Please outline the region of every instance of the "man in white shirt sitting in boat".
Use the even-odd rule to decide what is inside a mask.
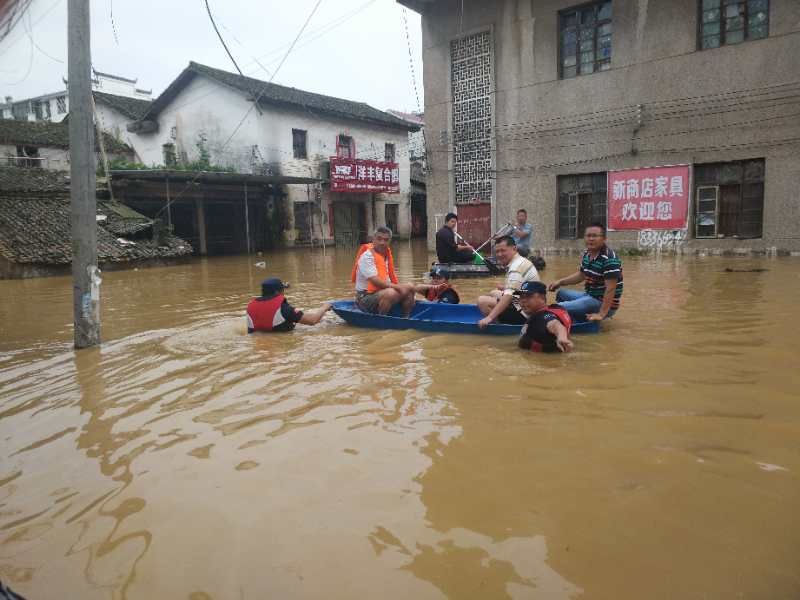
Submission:
[[[409,317],[415,303],[415,285],[398,283],[394,268],[393,260],[389,246],[392,234],[389,228],[381,226],[376,229],[372,243],[363,246],[354,266],[355,300],[357,307],[367,313],[385,315],[397,304],[401,304],[404,316]]]
[[[477,323],[481,329],[496,321],[502,324],[519,325],[525,324],[529,316],[525,314],[514,292],[520,289],[523,283],[531,281],[539,281],[539,275],[532,262],[518,253],[514,239],[510,236],[503,236],[496,241],[495,252],[499,264],[507,268],[505,284],[478,298],[477,305],[484,317]]]

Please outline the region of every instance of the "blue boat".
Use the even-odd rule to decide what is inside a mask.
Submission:
[[[349,324],[359,327],[382,329],[403,330],[411,329],[430,332],[461,333],[500,335],[520,335],[521,326],[517,325],[492,324],[482,330],[477,325],[482,316],[476,304],[459,304],[455,305],[422,301],[417,302],[409,318],[403,317],[397,305],[387,316],[362,312],[352,300],[338,300],[333,303],[333,309],[336,314]],[[597,333],[600,328],[598,322],[575,322],[572,327],[572,333]]]

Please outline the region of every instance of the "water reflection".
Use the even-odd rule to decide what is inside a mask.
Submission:
[[[204,260],[177,268],[108,273],[104,279],[104,348],[76,354],[69,350],[69,280],[0,282],[3,335],[0,339],[0,577],[31,598],[50,596],[55,581],[65,596],[84,598],[442,598],[794,597],[800,593],[793,557],[800,536],[791,511],[799,499],[798,412],[793,374],[800,344],[791,329],[794,313],[790,300],[800,288],[791,260],[750,261],[771,269],[763,274],[726,274],[723,259],[628,259],[624,307],[601,335],[578,338],[577,352],[568,356],[537,356],[516,352],[514,340],[353,330],[330,315],[317,327],[279,336],[245,334],[242,309],[266,273],[293,282],[289,295],[298,307],[348,295],[352,252],[318,250]],[[401,277],[420,279],[432,259],[423,246],[402,244],[395,249]],[[462,297],[472,298],[491,285],[488,281],[458,282]],[[545,276],[573,270],[575,259],[554,257]],[[26,298],[48,299],[48,313]]]

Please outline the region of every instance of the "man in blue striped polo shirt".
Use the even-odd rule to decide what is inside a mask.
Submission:
[[[556,302],[568,311],[573,319],[579,321],[599,321],[614,315],[620,305],[620,301],[623,291],[623,281],[622,264],[615,252],[606,245],[606,227],[599,223],[594,223],[586,227],[584,237],[586,245],[578,271],[549,285],[549,291],[558,291]],[[585,292],[573,290],[560,289],[562,286],[576,284],[584,281]]]

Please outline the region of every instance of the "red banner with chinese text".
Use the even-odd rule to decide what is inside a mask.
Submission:
[[[330,162],[330,176],[331,192],[382,193],[396,194],[400,192],[399,177],[399,167],[397,163],[377,161],[372,160],[331,157]]]
[[[609,172],[607,190],[608,230],[681,230],[687,228],[690,192],[690,167],[686,165],[655,167]]]

